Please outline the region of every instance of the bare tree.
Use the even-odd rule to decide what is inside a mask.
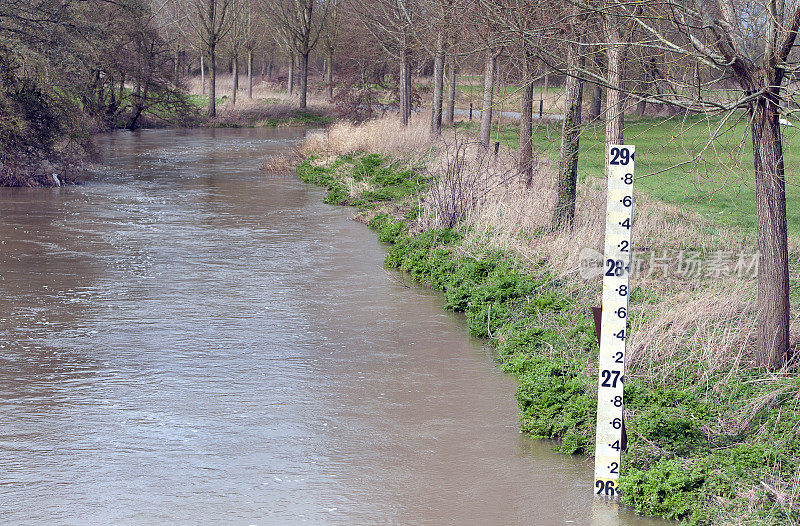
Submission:
[[[286,42],[298,62],[299,72],[299,84],[300,108],[307,108],[309,54],[316,46],[322,34],[329,8],[328,2],[323,2],[320,9],[315,9],[317,2],[313,0],[282,0],[268,3],[268,8],[275,23],[281,26],[286,35]]]
[[[494,47],[490,44],[486,50],[486,58],[484,70],[484,78],[483,99],[481,111],[480,140],[484,147],[489,148],[491,137],[491,129],[494,103],[493,99],[496,71],[497,73],[497,60],[500,54],[499,49]]]
[[[231,0],[231,4],[230,8],[231,26],[229,33],[230,47],[231,53],[233,81],[231,103],[235,106],[239,89],[239,68],[240,56],[243,48],[247,46],[248,36],[248,6],[246,0]]]
[[[696,107],[727,110],[743,109],[747,112],[753,151],[757,201],[757,241],[760,254],[758,288],[758,326],[757,356],[760,363],[777,368],[786,364],[792,358],[789,343],[789,289],[788,250],[783,143],[779,121],[783,103],[790,95],[783,82],[798,71],[798,64],[788,61],[800,27],[800,3],[773,0],[763,4],[732,0],[707,0],[698,2],[648,6],[641,15],[622,5],[620,10],[635,21],[639,30],[655,40],[658,48],[694,63],[697,71],[698,89],[690,104]],[[742,94],[733,101],[722,103],[703,96],[699,73],[702,64],[720,72],[735,82]],[[668,26],[650,18],[654,15],[676,28],[672,32]]]
[[[267,37],[265,20],[257,6],[253,6],[257,0],[245,0],[244,47],[246,51],[248,92],[248,99],[253,99],[253,78],[254,54],[257,48],[264,48],[269,40]],[[262,76],[263,72],[264,63],[262,63]]]
[[[330,5],[327,23],[325,25],[325,29],[323,37],[323,43],[325,51],[325,86],[329,100],[333,100],[334,78],[333,72],[334,70],[334,60],[338,43],[339,31],[341,23],[340,16],[340,7],[339,9],[340,0],[330,0]]]
[[[233,0],[186,0],[185,7],[187,11],[185,18],[191,30],[202,46],[208,57],[208,91],[209,97],[207,114],[211,117],[216,116],[216,70],[217,48],[231,28],[231,9]]]
[[[783,145],[779,119],[794,88],[786,83],[798,73],[798,63],[789,60],[800,25],[800,4],[796,2],[769,1],[764,4],[743,0],[661,0],[647,3],[607,0],[595,3],[582,0],[566,0],[580,10],[580,16],[599,21],[602,31],[592,32],[592,43],[606,50],[606,76],[600,76],[596,68],[584,66],[572,74],[606,88],[606,141],[622,143],[623,137],[624,93],[636,100],[643,99],[680,107],[690,111],[719,112],[732,116],[743,112],[748,121],[753,153],[757,200],[757,241],[760,254],[758,288],[758,324],[757,361],[776,368],[786,365],[792,357],[789,342],[789,294],[788,252]],[[631,45],[649,48],[660,55],[660,65],[675,64],[657,72],[647,65],[657,87],[655,94],[639,92],[639,83],[625,82],[625,54]],[[555,63],[555,53],[545,45],[539,50],[552,67],[569,74]],[[530,32],[531,41],[540,38],[551,28],[539,28]],[[738,87],[738,95],[720,87],[729,83]]]
[[[437,135],[441,134],[443,115],[444,93],[444,77],[447,47],[450,40],[448,33],[452,31],[449,24],[453,17],[456,4],[454,0],[437,0],[432,2],[428,2],[423,17],[429,21],[430,33],[435,36],[434,44],[430,51],[434,61],[433,83],[430,128],[432,134]],[[425,31],[417,27],[417,37],[425,44]]]
[[[412,112],[412,94],[413,90],[411,80],[415,22],[416,18],[416,6],[413,1],[403,0],[378,0],[374,2],[352,2],[350,5],[353,11],[359,18],[363,26],[373,37],[387,54],[400,62],[400,71],[398,84],[400,113],[403,124],[407,124]]]
[[[554,212],[553,225],[557,228],[572,228],[575,212],[577,188],[577,172],[579,145],[581,129],[581,118],[583,83],[579,75],[584,63],[584,58],[581,34],[583,29],[580,25],[578,16],[572,16],[566,29],[567,55],[566,66],[568,74],[565,87],[564,104],[564,119],[562,125],[562,136],[559,154],[557,188],[558,198]]]

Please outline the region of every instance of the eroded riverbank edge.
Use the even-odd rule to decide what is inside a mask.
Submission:
[[[328,155],[310,151],[297,166],[297,175],[304,181],[327,188],[325,203],[357,207],[356,219],[369,225],[389,247],[385,265],[410,273],[416,282],[440,291],[446,299],[445,308],[465,314],[470,333],[486,339],[497,352],[497,365],[505,372],[517,376],[521,431],[538,438],[554,439],[561,453],[593,455],[596,401],[597,344],[589,308],[596,300],[594,295],[548,273],[543,260],[524,260],[511,252],[495,250],[475,250],[474,238],[469,249],[463,243],[471,234],[462,227],[423,229],[416,222],[429,181],[413,163],[378,154]],[[744,488],[763,487],[763,465],[791,459],[791,443],[771,446],[759,430],[770,423],[776,426],[793,425],[768,406],[753,409],[750,403],[758,387],[744,377],[715,378],[713,388],[690,388],[702,378],[703,371],[687,368],[679,373],[685,383],[679,385],[632,377],[625,386],[629,446],[623,455],[622,502],[643,514],[679,520],[691,524],[785,524],[795,519],[795,507],[782,505],[774,489],[757,494]],[[717,434],[709,430],[721,419],[723,401],[738,410],[755,412],[742,429]],[[651,291],[633,288],[630,302],[642,306],[660,301]],[[730,388],[736,384],[750,384],[746,390]]]

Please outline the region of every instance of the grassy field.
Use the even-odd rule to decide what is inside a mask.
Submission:
[[[752,149],[746,121],[724,123],[721,127],[721,119],[691,116],[668,119],[658,118],[642,118],[628,121],[625,128],[626,143],[637,146],[637,189],[664,201],[682,206],[724,223],[755,228],[755,190]],[[800,139],[796,128],[784,127],[784,135],[787,181],[787,204],[789,232],[800,237],[800,189],[794,176],[800,171]],[[602,125],[587,125],[581,138],[579,172],[581,177],[603,176],[603,147],[604,129]],[[561,130],[561,123],[543,123],[534,129],[534,147],[552,161],[556,161]],[[501,126],[499,137],[501,143],[512,148],[518,148],[519,135],[518,128],[514,124]],[[478,122],[458,125],[477,134]],[[716,139],[708,144],[708,137],[717,135]],[[497,136],[497,127],[492,134],[493,141]]]
[[[463,74],[457,76],[456,95],[456,107],[464,109],[468,108],[471,102],[476,110],[480,108],[483,100],[483,75],[467,75]],[[518,111],[521,98],[521,86],[517,84],[507,84],[501,83],[495,86],[494,101],[497,110],[512,111]],[[534,107],[537,112],[540,98],[544,97],[544,112],[557,113],[561,111],[562,97],[564,90],[563,86],[549,86],[545,95],[542,85],[535,85],[534,90]],[[430,104],[430,78],[425,78],[423,82],[417,83],[417,87],[423,94],[422,104],[425,106]],[[445,78],[445,93],[449,85],[449,80]]]
[[[482,100],[483,92],[483,80],[481,79],[473,83],[461,81],[456,86],[457,94],[470,100],[478,101]],[[495,96],[500,99],[507,98],[510,100],[518,100],[521,87],[516,85],[504,85],[496,87]],[[563,87],[557,87],[549,86],[547,92],[549,96],[563,93]],[[538,100],[543,93],[543,86],[534,86],[534,100]]]
[[[205,109],[208,107],[209,99],[208,95],[191,94],[187,96],[189,104],[190,103],[199,109]],[[215,97],[215,101],[217,106],[221,105],[227,101],[227,95],[224,95],[220,97]]]

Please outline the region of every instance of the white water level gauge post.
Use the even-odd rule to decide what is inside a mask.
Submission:
[[[625,379],[628,301],[630,290],[629,279],[632,248],[631,244],[634,170],[634,146],[608,145],[607,165],[607,203],[605,237],[601,327],[600,336],[594,490],[597,495],[618,496],[617,482],[620,473],[621,453],[623,446],[623,386]]]

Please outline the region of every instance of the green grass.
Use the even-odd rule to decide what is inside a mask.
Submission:
[[[717,221],[750,229],[755,228],[755,190],[752,148],[746,122],[728,122],[705,152],[701,154],[710,136],[717,134],[720,117],[708,119],[700,116],[691,116],[668,119],[650,118],[631,119],[625,125],[625,143],[636,145],[636,190],[700,213]],[[789,232],[793,235],[800,235],[800,187],[795,183],[794,175],[800,173],[800,137],[796,129],[784,127],[784,149],[787,180],[786,194]],[[603,177],[603,150],[604,129],[602,125],[586,125],[581,138],[579,173],[581,177]],[[551,161],[556,162],[561,130],[561,123],[546,123],[537,125],[533,133],[534,148],[548,156]],[[519,134],[517,126],[503,125],[500,130],[500,142],[513,148],[518,148]],[[459,125],[468,131],[477,133],[479,123],[473,122]],[[494,127],[491,140],[496,141],[497,131]]]
[[[482,98],[483,92],[482,78],[478,83],[472,84],[457,84],[456,88],[459,93],[468,98],[477,99]],[[496,87],[494,96],[498,100],[507,97],[519,97],[520,90],[520,86],[514,85],[505,85]],[[548,96],[553,96],[557,93],[563,93],[563,87],[548,87]],[[538,100],[539,96],[543,94],[543,86],[534,86],[534,100]]]
[[[199,109],[205,109],[208,107],[209,99],[208,95],[202,95],[192,94],[187,97],[189,103],[195,106]],[[222,97],[215,97],[215,102],[217,106],[222,104],[228,99],[227,95],[223,95]]]
[[[332,163],[324,166],[318,165],[314,156],[307,157],[297,168],[297,174],[303,181],[326,187],[327,193],[324,202],[332,204],[357,206],[364,211],[377,209],[381,204],[390,201],[403,204],[411,213],[411,205],[407,202],[410,197],[420,195],[428,185],[426,179],[415,171],[402,164],[377,154],[368,154],[357,156],[341,156]],[[344,181],[344,176],[349,177],[355,183],[364,183],[366,189],[356,196],[351,196]]]
[[[332,122],[332,118],[314,113],[297,110],[293,115],[287,118],[272,117],[260,123],[261,125],[267,127],[290,126],[324,126]]]

